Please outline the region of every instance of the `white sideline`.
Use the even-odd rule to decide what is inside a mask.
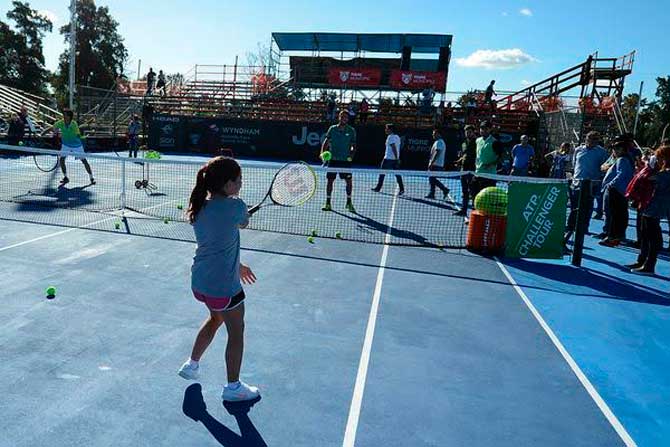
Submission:
[[[498,266],[530,311],[564,359],[590,396],[627,447],[636,447],[638,446],[621,423],[569,353],[529,299],[525,293],[500,261],[496,256],[495,260]]]

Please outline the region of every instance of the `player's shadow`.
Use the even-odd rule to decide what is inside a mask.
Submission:
[[[380,233],[380,238],[383,240],[388,231],[389,235],[396,238],[411,240],[427,247],[437,248],[437,244],[429,241],[424,237],[418,234],[406,230],[402,230],[395,228],[371,218],[358,213],[354,214],[347,214],[332,210],[333,213],[358,223],[360,228],[366,228]]]
[[[26,193],[15,197],[15,201],[19,202],[18,211],[35,211],[50,212],[62,208],[84,208],[94,203],[93,193],[87,189],[94,186],[89,184],[70,188],[64,187],[46,187],[39,190],[29,191]]]
[[[457,211],[460,209],[456,207],[450,202],[442,200],[432,199],[428,199],[417,197],[413,197],[410,195],[404,194],[406,195],[399,196],[398,199],[413,202],[419,204],[433,207],[453,211]],[[378,193],[381,195],[393,197],[395,194],[388,193],[383,191]]]
[[[260,396],[253,400],[241,402],[224,402],[224,407],[236,420],[240,431],[240,435],[230,429],[213,417],[208,411],[202,395],[202,389],[200,383],[196,383],[191,385],[185,390],[182,410],[185,415],[197,422],[201,422],[214,438],[224,447],[267,447],[267,445],[249,418],[248,414],[253,405],[261,400]]]

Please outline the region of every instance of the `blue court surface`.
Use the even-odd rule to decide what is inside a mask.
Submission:
[[[524,446],[664,446],[670,444],[670,286],[667,254],[659,262],[659,277],[636,277],[618,266],[633,261],[634,249],[604,249],[588,237],[583,268],[574,268],[565,261],[496,260],[460,251],[388,246],[321,239],[310,245],[305,238],[258,231],[244,231],[242,258],[257,273],[258,283],[246,287],[246,343],[242,379],[261,388],[262,399],[252,405],[223,406],[219,398],[224,379],[225,331],[220,332],[202,361],[202,379],[196,384],[181,379],[175,372],[188,356],[206,309],[191,296],[189,270],[194,249],[187,224],[129,220],[127,231],[113,231],[113,218],[79,211],[75,226],[42,225],[12,220],[8,211],[0,221],[0,267],[2,271],[0,345],[2,354],[0,442],[1,447],[56,446]],[[50,284],[58,288],[55,300],[45,300],[44,291]]]

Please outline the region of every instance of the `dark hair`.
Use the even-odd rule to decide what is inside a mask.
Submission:
[[[469,124],[464,127],[464,131],[474,131],[476,130],[474,125],[470,124]]]
[[[397,132],[396,131],[395,125],[391,123],[389,123],[385,126],[393,133]]]
[[[212,159],[199,169],[197,176],[196,184],[190,196],[187,216],[190,223],[194,223],[198,214],[205,205],[208,195],[220,193],[227,182],[236,180],[241,174],[241,168],[233,158],[220,156]]]
[[[653,153],[656,155],[657,159],[660,164],[664,169],[670,166],[670,144],[663,144]]]
[[[71,119],[73,119],[74,115],[73,111],[71,109],[65,108],[67,109],[63,109],[62,114],[67,117]]]
[[[441,128],[436,126],[432,128],[433,132],[437,132],[441,137],[442,135],[442,130],[440,129]]]

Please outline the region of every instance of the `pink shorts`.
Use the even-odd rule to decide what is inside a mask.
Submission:
[[[197,300],[204,303],[210,311],[225,311],[232,310],[244,301],[245,297],[244,291],[242,289],[239,293],[232,297],[214,297],[203,294],[195,290],[192,291]]]

